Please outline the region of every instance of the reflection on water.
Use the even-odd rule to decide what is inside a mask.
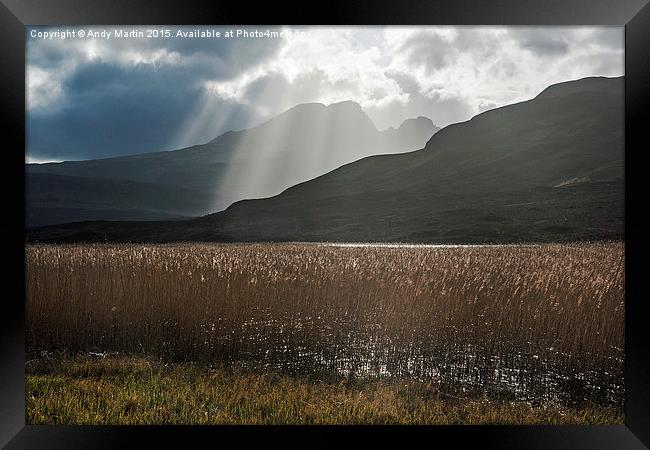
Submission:
[[[438,343],[433,336],[424,336],[417,342],[402,345],[373,331],[373,326],[365,327],[363,332],[355,331],[344,323],[329,328],[320,326],[320,332],[315,334],[317,318],[306,317],[301,320],[280,321],[272,319],[262,321],[250,320],[244,323],[240,333],[216,334],[217,327],[214,323],[206,327],[207,344],[218,347],[241,349],[236,354],[230,353],[233,362],[239,367],[310,376],[333,375],[347,378],[372,379],[387,377],[432,382],[445,387],[452,397],[477,394],[488,398],[524,401],[537,405],[554,403],[573,407],[590,404],[622,406],[624,401],[623,366],[622,349],[619,358],[600,358],[594,354],[595,364],[589,368],[572,364],[572,357],[549,348],[542,356],[524,351],[511,352],[511,347],[504,345],[510,353],[494,352],[500,346]]]
[[[537,244],[422,244],[400,243],[361,243],[357,242],[351,243],[324,242],[315,245],[334,247],[367,248],[371,248],[375,247],[380,248],[420,248],[424,249],[429,248],[433,249],[436,248],[496,248],[519,247],[531,247],[540,246]]]

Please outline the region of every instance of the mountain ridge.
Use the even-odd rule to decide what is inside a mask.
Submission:
[[[33,174],[116,180],[133,182],[131,196],[135,198],[150,198],[148,194],[140,191],[137,183],[158,184],[162,194],[173,188],[180,192],[187,190],[198,193],[201,203],[191,200],[183,207],[175,201],[157,201],[157,210],[161,216],[199,216],[223,209],[233,202],[248,197],[263,197],[276,194],[295,183],[307,180],[348,162],[373,153],[411,151],[420,147],[436,130],[432,122],[420,120],[407,138],[404,132],[394,133],[389,136],[378,130],[359,104],[348,101],[330,105],[314,104],[298,105],[250,129],[223,133],[207,143],[174,150],[91,160],[40,164],[26,164],[27,179]],[[77,195],[72,186],[66,191],[60,188],[55,202],[49,204],[50,193],[45,183],[32,183],[27,193],[27,222],[29,226],[47,225],[59,221],[70,222],[80,219],[92,218],[92,205],[88,208],[74,202]],[[117,220],[124,218],[120,213],[130,199],[126,196],[116,196],[112,202],[106,201],[101,218],[107,218],[107,212],[115,208],[116,214],[110,219]],[[265,177],[264,167],[271,165],[280,171],[276,177]],[[319,147],[312,142],[318,134],[331,136],[329,142],[323,141]],[[85,208],[85,212],[75,215],[65,216],[64,211],[80,211]],[[143,209],[143,218],[153,217],[150,211]],[[130,212],[129,220],[138,215]],[[32,211],[38,207],[38,215]]]
[[[106,240],[135,242],[202,241],[333,241],[452,243],[502,243],[624,239],[623,166],[623,79],[619,77],[585,81],[589,86],[554,87],[552,94],[486,111],[467,121],[450,125],[435,133],[421,150],[408,153],[370,156],[342,166],[328,173],[293,186],[272,197],[237,201],[224,211],[188,221],[131,224],[99,222],[50,227],[32,231],[28,239],[50,241]]]

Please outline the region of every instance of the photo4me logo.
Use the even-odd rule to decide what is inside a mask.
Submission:
[[[301,30],[294,30],[286,28],[280,29],[274,29],[268,28],[264,29],[224,28],[199,28],[191,29],[186,27],[180,28],[110,28],[70,28],[51,30],[30,29],[28,34],[31,39],[48,40],[87,39],[102,39],[106,40],[117,39],[239,39],[287,39],[304,38],[308,37],[308,32]]]

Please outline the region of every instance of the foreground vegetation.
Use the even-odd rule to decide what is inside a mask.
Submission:
[[[346,380],[326,382],[269,373],[262,374],[209,368],[188,364],[163,364],[151,359],[109,356],[105,357],[78,357],[34,360],[27,364],[27,422],[33,424],[386,424],[578,424],[623,423],[623,416],[617,408],[594,406],[576,409],[554,405],[538,408],[524,402],[505,402],[495,403],[484,398],[464,399],[440,391],[435,384],[409,380]]]
[[[557,404],[569,410],[586,411],[593,406],[623,409],[624,247],[622,243],[559,245],[455,247],[348,247],[308,244],[217,244],[28,246],[26,250],[26,331],[28,354],[37,356],[41,351],[86,354],[90,352],[113,352],[175,363],[180,377],[193,364],[291,376],[291,385],[306,377],[319,380],[334,378],[361,379],[372,389],[388,389],[392,379],[408,383],[437,383],[479,399],[491,399],[496,408],[514,401],[548,412],[548,406]],[[70,390],[83,383],[65,375],[35,373],[30,383],[68,383]],[[324,390],[317,395],[344,395],[349,391]],[[175,373],[160,374],[162,386]]]

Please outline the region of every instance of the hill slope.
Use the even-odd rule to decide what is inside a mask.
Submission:
[[[237,202],[223,212],[188,221],[125,225],[101,223],[76,224],[33,231],[30,239],[61,240],[93,240],[98,239],[138,241],[203,240],[230,241],[399,241],[453,243],[548,241],[587,239],[617,239],[623,237],[624,203],[623,167],[624,159],[623,77],[617,78],[590,78],[551,86],[534,99],[485,112],[466,122],[451,125],[436,133],[422,150],[405,154],[373,156],[346,165],[315,179],[292,187],[272,198]]]
[[[224,134],[208,143],[174,151],[149,153],[124,157],[85,161],[27,165],[27,224],[33,226],[82,220],[159,219],[180,216],[199,216],[223,209],[238,199],[273,196],[292,185],[316,177],[344,164],[372,154],[404,152],[421,148],[436,130],[431,121],[423,117],[408,120],[397,130],[379,131],[357,103],[342,102],[327,106],[315,103],[299,105],[254,128]],[[111,196],[113,184],[120,187]],[[93,186],[93,179],[102,186]],[[56,193],[50,189],[50,184],[55,186]]]

